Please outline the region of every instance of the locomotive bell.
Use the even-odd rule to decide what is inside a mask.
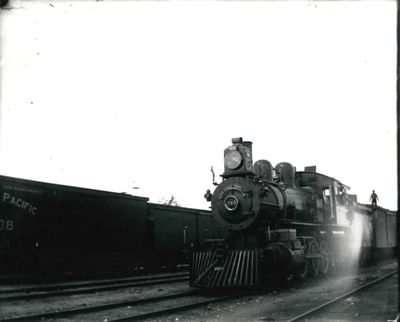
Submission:
[[[241,137],[239,138],[233,138],[232,141],[233,145],[230,146],[224,150],[224,172],[222,177],[226,178],[235,175],[242,175],[253,174],[252,151],[252,142],[248,141],[244,141]]]

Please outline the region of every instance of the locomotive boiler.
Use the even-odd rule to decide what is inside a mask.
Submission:
[[[212,194],[208,190],[205,196],[211,203],[212,212],[217,222],[228,231],[227,238],[206,240],[208,247],[193,253],[191,259],[190,286],[202,288],[242,287],[256,287],[264,284],[273,277],[285,280],[297,276],[303,277],[308,275],[327,274],[331,267],[348,260],[352,253],[351,239],[354,217],[360,215],[357,211],[356,196],[348,194],[349,188],[336,179],[317,173],[315,167],[306,167],[305,171],[298,171],[289,163],[283,162],[274,166],[267,160],[252,161],[252,143],[236,137],[224,152],[224,171],[221,182]],[[361,219],[369,223],[370,217],[366,213]]]

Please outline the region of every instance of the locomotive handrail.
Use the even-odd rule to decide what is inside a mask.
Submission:
[[[265,205],[277,207],[279,207],[279,205],[263,201],[261,201],[260,204]]]
[[[246,193],[239,189],[235,187],[230,187],[228,193],[233,190],[237,191],[242,194],[243,197],[247,196],[246,195]],[[223,198],[226,194],[227,191],[225,190],[223,190],[220,198],[219,199],[219,200],[223,200]]]
[[[286,220],[282,221],[282,220],[278,222],[278,223],[294,225],[302,226],[321,227],[329,228],[344,229],[349,229],[349,227],[347,226],[334,224],[326,223],[328,224],[320,223],[315,223],[309,222],[311,223],[295,221],[291,220]]]

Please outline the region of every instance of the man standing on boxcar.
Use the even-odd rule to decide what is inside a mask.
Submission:
[[[377,200],[379,200],[378,196],[377,195],[373,189],[372,195],[371,193],[370,200],[372,205],[375,206],[377,205]]]

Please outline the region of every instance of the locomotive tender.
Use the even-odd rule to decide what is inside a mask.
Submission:
[[[396,242],[395,213],[382,208],[358,204],[356,195],[348,194],[349,187],[335,179],[316,172],[316,167],[306,167],[305,171],[298,172],[290,163],[282,162],[273,167],[268,160],[252,161],[252,142],[236,138],[224,152],[224,167],[223,180],[216,188],[212,195],[208,190],[205,196],[211,203],[212,213],[221,226],[228,230],[228,239],[209,239],[207,248],[192,253],[190,268],[190,285],[198,288],[255,287],[261,286],[272,277],[285,280],[297,275],[301,277],[320,274],[327,274],[332,267],[360,258],[369,258],[371,254],[370,250],[377,247],[376,241],[380,240],[380,247],[393,249]],[[374,223],[381,222],[380,226]]]

